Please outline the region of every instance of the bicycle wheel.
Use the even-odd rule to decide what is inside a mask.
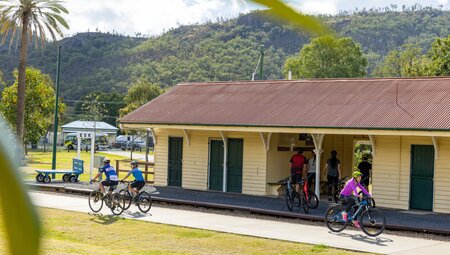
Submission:
[[[152,199],[150,195],[147,192],[143,191],[138,195],[138,206],[139,210],[143,213],[147,213],[150,209],[152,205]]]
[[[300,207],[301,205],[301,201],[299,193],[297,193],[294,189],[291,194],[292,199],[293,201],[293,205],[297,207]]]
[[[127,189],[123,189],[119,191],[119,194],[123,197],[124,203],[124,210],[128,210],[130,208],[132,201],[133,198],[129,191]]]
[[[386,225],[386,220],[384,215],[381,210],[380,210],[376,208],[368,208],[370,209],[364,211],[361,215],[360,219],[360,223],[362,231],[369,236],[377,236],[381,234],[384,230]]]
[[[285,202],[287,207],[290,212],[291,210],[292,212],[294,203],[293,199],[292,194],[293,193],[289,192],[289,189],[285,189],[285,195],[284,193],[285,198]]]
[[[326,212],[325,217],[326,226],[333,232],[339,232],[343,231],[346,227],[347,226],[347,222],[342,218],[342,214],[343,209],[341,205],[335,205],[330,207],[329,207]]]
[[[308,204],[311,209],[315,209],[317,208],[319,204],[319,200],[317,196],[314,192],[310,190],[309,192],[308,190]]]
[[[122,196],[118,193],[115,193],[111,195],[111,210],[114,215],[119,215],[123,213],[124,209],[124,201]]]
[[[301,201],[300,202],[305,213],[308,214],[309,212],[309,201],[304,192],[301,192],[300,199]]]
[[[100,211],[102,209],[103,203],[103,195],[100,190],[95,190],[90,193],[88,203],[89,201],[89,206],[92,211],[96,213]]]

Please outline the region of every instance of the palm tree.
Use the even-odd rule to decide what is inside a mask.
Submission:
[[[67,9],[61,4],[64,2],[57,0],[0,0],[0,36],[2,36],[2,45],[9,40],[9,49],[16,42],[16,48],[20,39],[18,81],[18,94],[17,103],[16,130],[18,137],[18,141],[23,142],[24,128],[25,99],[26,79],[26,70],[28,42],[34,42],[36,47],[40,46],[44,47],[47,41],[47,34],[50,34],[53,41],[56,41],[56,35],[63,37],[60,25],[68,29],[69,27],[67,23],[61,15],[63,13],[68,14]]]

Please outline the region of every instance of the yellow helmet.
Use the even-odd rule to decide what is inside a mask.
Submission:
[[[362,173],[359,171],[355,171],[355,173],[354,171],[352,175],[353,177],[354,178],[355,178],[359,176],[362,176]]]

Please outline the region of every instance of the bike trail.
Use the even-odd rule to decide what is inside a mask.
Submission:
[[[159,207],[154,205],[148,214],[142,214],[134,205],[120,217],[157,223],[188,227],[257,237],[312,244],[320,244],[332,247],[358,251],[386,254],[444,254],[450,250],[450,242],[439,241],[384,234],[377,237],[367,237],[362,231],[347,229],[340,233],[332,233],[324,226],[315,226],[268,220],[193,211]],[[31,199],[36,206],[65,210],[87,213],[91,212],[86,197],[77,197],[35,192],[30,192]],[[100,213],[111,216],[111,211],[104,207]]]

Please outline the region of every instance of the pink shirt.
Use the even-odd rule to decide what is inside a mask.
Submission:
[[[363,193],[369,196],[370,196],[370,193],[359,183],[358,182],[355,186],[355,182],[354,178],[353,178],[348,181],[347,182],[345,186],[341,192],[340,195],[345,196],[350,196],[353,194],[358,197],[358,193],[356,187],[357,186],[359,188],[363,191]]]

